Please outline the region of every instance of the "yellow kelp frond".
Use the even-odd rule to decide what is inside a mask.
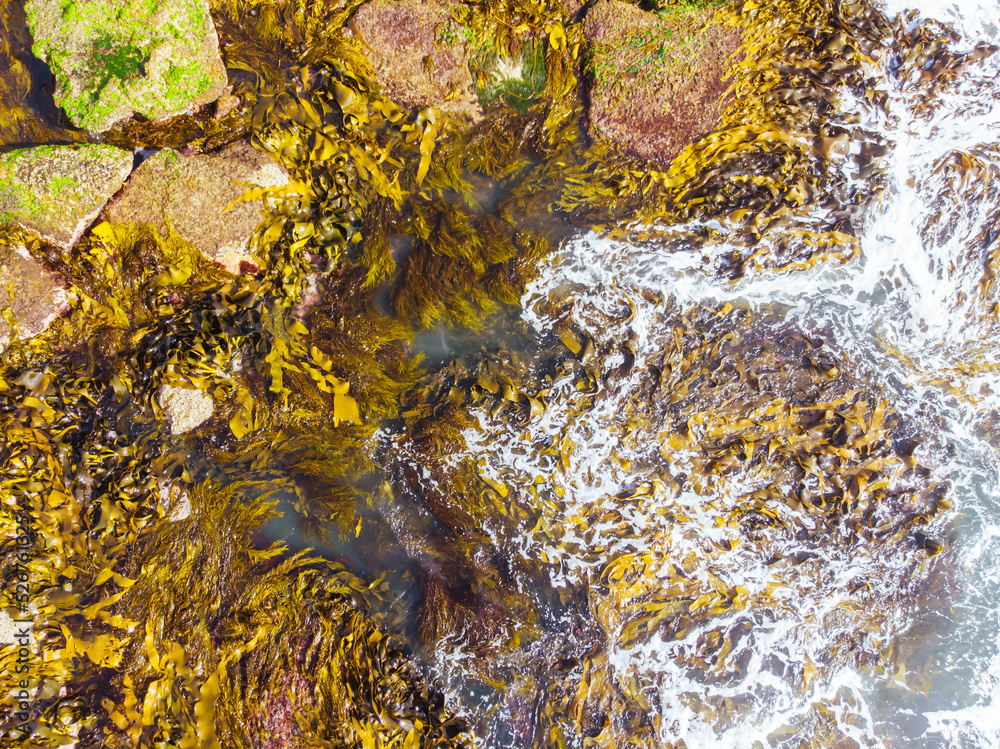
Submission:
[[[283,163],[293,176],[290,185],[275,196],[274,212],[258,237],[258,252],[275,283],[291,297],[301,296],[310,267],[306,253],[313,253],[325,259],[328,266],[335,263],[344,249],[358,244],[363,212],[372,201],[382,197],[398,207],[404,197],[399,186],[399,171],[404,163],[393,153],[399,148],[408,148],[402,129],[392,127],[404,117],[402,112],[376,95],[362,79],[354,77],[338,64],[331,68],[303,68],[292,71],[286,85],[260,93],[254,108],[254,143]],[[419,136],[413,125],[410,140]]]
[[[884,22],[876,10],[864,3],[833,9],[821,3],[795,0],[783,4],[731,3],[719,5],[713,22],[736,29],[743,42],[731,62],[727,108],[716,129],[688,145],[667,168],[625,155],[609,141],[581,139],[576,131],[584,110],[582,97],[573,84],[552,106],[546,126],[550,143],[574,143],[546,161],[548,176],[562,186],[553,204],[578,222],[628,238],[659,237],[661,227],[670,229],[677,240],[677,223],[718,219],[725,230],[700,226],[690,236],[711,245],[717,237],[747,245],[738,258],[719,262],[718,273],[737,277],[747,272],[795,270],[815,262],[842,262],[856,256],[853,225],[858,197],[850,193],[847,175],[854,169],[865,175],[883,148],[876,134],[860,144],[860,153],[850,153],[846,133],[854,120],[833,105],[843,97],[856,97],[863,107],[881,111],[886,95],[872,79],[869,60],[883,53]],[[549,86],[558,77],[554,71],[571,60],[567,53],[555,54],[550,43]],[[566,28],[570,46],[584,42],[578,24]],[[834,207],[824,212],[801,210],[820,202]]]
[[[688,219],[708,215],[725,217],[747,228],[755,242],[767,228],[771,233],[785,224],[827,232],[841,230],[851,220],[844,167],[861,168],[877,154],[878,142],[864,144],[862,153],[851,159],[843,149],[850,120],[827,102],[840,95],[856,96],[872,109],[884,106],[884,93],[874,88],[868,67],[872,55],[879,54],[878,43],[884,36],[884,22],[878,11],[864,3],[834,8],[818,2],[767,3],[743,2],[729,21],[740,26],[743,42],[733,64],[728,106],[717,131],[693,143],[676,158],[662,178],[666,192],[660,205],[671,216]],[[821,199],[846,204],[823,224],[812,226],[805,217],[794,217],[798,207]]]
[[[382,417],[394,415],[398,394],[415,380],[415,364],[405,354],[406,327],[377,313],[366,296],[358,292],[357,307],[368,307],[369,328],[337,333],[345,316],[355,316],[328,297],[327,316],[313,315],[321,334],[315,337],[295,317],[286,296],[274,296],[256,280],[233,285],[230,275],[209,265],[176,235],[160,236],[151,229],[100,224],[72,255],[57,259],[74,286],[75,305],[69,317],[43,338],[15,344],[4,353],[0,426],[5,434],[2,519],[14,540],[19,522],[31,518],[30,562],[21,563],[14,543],[4,546],[4,568],[26,564],[40,664],[32,676],[47,685],[37,709],[36,737],[78,736],[85,745],[153,745],[163,740],[211,743],[233,724],[248,725],[246,714],[227,724],[219,696],[239,656],[211,649],[205,624],[169,619],[188,597],[167,604],[155,595],[193,570],[205,581],[226,577],[218,570],[244,555],[232,574],[266,562],[282,550],[253,546],[261,527],[274,515],[274,500],[255,499],[263,490],[280,491],[303,521],[303,532],[325,537],[329,529],[353,524],[356,503],[367,504],[360,478],[373,469],[367,440]],[[463,732],[460,725],[443,715],[441,703],[419,703],[428,692],[413,667],[373,637],[373,625],[341,609],[351,627],[367,628],[352,661],[359,680],[369,679],[367,657],[400,663],[416,697],[386,692],[390,710],[402,710],[395,733],[386,728],[381,706],[343,716],[354,731],[315,728],[321,735],[353,745],[355,735],[386,736],[387,745],[408,746],[420,736],[438,736],[444,747]],[[195,457],[189,451],[200,437],[170,436],[155,396],[159,386],[174,381],[206,390],[227,418],[211,420],[198,431],[209,439]],[[123,653],[135,660],[97,700],[79,693],[80,685],[111,678],[109,669],[122,668]],[[225,487],[237,476],[253,482],[222,491],[192,488],[191,480],[207,475]],[[256,629],[234,634],[233,652],[247,653],[255,647]],[[191,546],[189,517],[201,518],[207,536]],[[339,695],[341,671],[333,670],[322,687]],[[198,611],[208,616],[219,593],[208,589]],[[128,609],[115,606],[138,580],[140,586]],[[382,350],[378,366],[356,352]],[[176,557],[178,566],[165,565],[164,579],[156,576],[157,565]],[[61,684],[74,696],[56,699]],[[34,243],[34,251],[44,256],[48,248]],[[183,585],[169,595],[189,594]]]
[[[566,12],[564,4],[558,0],[543,0],[539,3],[528,0],[485,0],[481,2],[459,5],[455,12],[456,19],[462,26],[465,35],[476,47],[490,50],[502,57],[510,58],[516,56],[530,39],[563,23]]]
[[[357,44],[339,33],[362,0],[310,0],[294,3],[271,0],[211,0],[213,18],[218,29],[228,67],[247,71],[260,77],[267,84],[274,84],[279,79],[274,75],[279,66],[317,62],[322,59],[342,60],[363,72],[364,57],[360,55]]]
[[[53,264],[75,283],[78,297],[92,304],[122,310],[131,326],[140,327],[174,311],[183,298],[197,297],[209,286],[222,284],[229,280],[227,274],[204,258],[199,251],[172,230],[162,237],[152,225],[130,226],[100,222],[70,255],[53,257]]]
[[[46,696],[36,737],[74,736],[82,747],[217,746],[254,747],[260,737],[282,737],[283,746],[355,746],[370,739],[385,747],[455,747],[471,745],[464,722],[444,710],[440,696],[410,661],[394,649],[365,613],[365,600],[376,589],[334,564],[296,554],[274,564],[283,547],[257,548],[253,531],[275,514],[275,503],[252,481],[222,487],[206,484],[188,488],[189,515],[176,520],[163,519],[150,526],[118,567],[126,573],[105,569],[94,578],[108,590],[91,604],[65,595],[57,604],[63,621],[44,634],[34,627],[51,678],[72,684],[63,696]]]
[[[33,687],[41,690],[32,719],[39,721],[33,735],[41,742],[57,741],[95,724],[78,699],[61,699],[60,689],[94,668],[115,668],[120,660],[118,644],[135,623],[108,610],[136,580],[126,574],[128,550],[159,518],[159,480],[172,466],[164,456],[161,438],[143,424],[143,407],[129,396],[130,383],[114,374],[109,378],[89,368],[82,358],[60,355],[44,366],[4,373],[0,403],[0,428],[7,437],[0,459],[4,467],[0,520],[5,530],[2,551],[4,572],[23,578],[27,593],[23,599],[14,598],[14,590],[4,592],[3,606],[32,621]],[[7,692],[17,686],[15,669],[3,669]],[[3,706],[5,725],[14,726],[9,703]],[[1,657],[12,662],[18,647],[6,647]],[[19,747],[25,736],[8,735]]]
[[[409,326],[381,311],[366,290],[367,283],[360,270],[346,269],[322,280],[319,287],[319,301],[305,320],[315,344],[327,354],[333,371],[351,382],[351,392],[365,407],[370,419],[394,418],[398,413],[400,396],[411,388],[419,375],[419,358],[408,356],[411,332]],[[351,327],[343,324],[346,315],[353,321]]]
[[[749,4],[719,7],[718,22],[743,29],[744,45],[734,62],[731,104],[718,130],[690,146],[667,170],[622,154],[606,141],[593,141],[580,128],[585,105],[580,83],[582,27],[554,6],[485,3],[469,7],[458,20],[474,42],[505,56],[538,36],[544,36],[546,81],[535,105],[523,115],[500,109],[469,130],[431,110],[406,112],[382,95],[353,56],[321,56],[258,79],[253,122],[255,144],[277,157],[294,174],[290,187],[273,195],[274,213],[259,238],[258,251],[273,280],[292,298],[304,292],[312,255],[326,262],[359,262],[367,269],[369,286],[388,285],[397,315],[427,327],[440,321],[476,326],[497,300],[514,300],[547,241],[559,238],[551,218],[561,215],[573,222],[603,229],[616,222],[631,222],[625,232],[648,231],[644,226],[713,216],[746,227],[747,252],[720,262],[719,272],[734,276],[748,271],[796,268],[821,260],[842,261],[855,255],[848,214],[831,212],[832,221],[814,226],[789,219],[782,241],[754,247],[764,228],[775,229],[795,208],[818,199],[818,180],[844,155],[837,141],[840,124],[828,123],[821,142],[801,127],[817,128],[812,112],[833,87],[863,87],[863,54],[851,48],[845,61],[836,40],[843,20],[831,12],[804,2],[779,9],[781,23],[765,23],[767,11]],[[839,57],[826,78],[797,74],[787,64],[765,67],[790,74],[760,80],[765,60],[802,56],[807,51],[795,42],[809,21],[832,40],[824,49]],[[438,231],[434,227],[460,227],[464,222],[475,234]],[[525,237],[545,222],[548,236]]]
[[[393,288],[394,309],[401,318],[429,325],[441,320],[473,326],[494,307],[494,299],[516,300],[526,275],[517,267],[515,237],[527,219],[500,225],[493,205],[483,206],[462,154],[468,152],[455,122],[430,109],[407,113],[379,94],[368,81],[351,73],[338,62],[290,71],[283,88],[260,93],[254,112],[254,138],[259,147],[272,153],[293,173],[289,187],[267,193],[274,210],[257,237],[257,250],[268,281],[294,301],[303,295],[316,258],[323,260],[327,269],[344,259],[364,264],[370,288],[381,281]],[[532,250],[524,254],[523,262],[534,264],[538,242],[524,236],[516,241]],[[454,202],[456,193],[472,203],[467,209]],[[479,180],[480,190],[491,191],[498,189]],[[448,159],[437,159],[435,154],[452,153]]]

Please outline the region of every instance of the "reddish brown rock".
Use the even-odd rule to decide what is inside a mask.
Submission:
[[[288,183],[287,170],[242,140],[213,154],[184,155],[170,149],[164,149],[142,163],[129,179],[121,193],[108,206],[105,218],[114,223],[152,223],[161,232],[166,232],[168,220],[175,231],[197,247],[209,258],[235,274],[241,272],[241,263],[253,263],[247,244],[262,218],[260,213],[265,207],[262,199],[239,202],[224,210],[250,186],[271,187]]]
[[[44,331],[56,319],[68,310],[68,300],[62,283],[33,258],[23,246],[0,246],[0,310],[5,310],[13,317],[20,337],[30,338]],[[11,330],[5,313],[0,319],[0,351],[4,350],[10,342]]]
[[[583,24],[589,52],[588,72],[589,124],[592,135],[620,145],[626,152],[667,166],[687,144],[716,128],[724,107],[730,59],[741,45],[740,30],[722,22],[722,12],[713,8],[684,5],[666,9],[659,14],[644,11],[622,0],[600,0],[587,13]]]
[[[363,43],[373,68],[372,75],[392,100],[405,107],[435,107],[448,114],[463,115],[477,121],[483,117],[468,65],[469,54],[461,28],[452,18],[450,10],[460,4],[451,0],[372,0],[359,8],[352,18],[350,27]]]

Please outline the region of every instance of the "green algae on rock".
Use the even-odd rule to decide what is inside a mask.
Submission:
[[[53,320],[68,309],[66,292],[62,281],[48,271],[30,255],[24,246],[4,243],[0,243],[0,353],[4,350],[15,332],[20,337],[29,338],[43,332]]]
[[[248,188],[273,188],[288,184],[288,175],[283,167],[244,141],[209,154],[189,155],[166,149],[150,157],[135,170],[120,193],[108,204],[105,216],[111,223],[124,224],[151,223],[162,233],[170,227],[200,250],[210,260],[218,263],[233,274],[240,274],[242,266],[256,268],[256,261],[248,249],[249,240],[262,220],[261,211],[267,208],[262,200],[239,200]]]
[[[26,9],[34,40],[33,52],[48,63],[58,79],[55,100],[77,127],[99,133],[136,113],[156,122],[218,99],[226,84],[226,72],[218,51],[218,38],[205,0],[27,0]]]
[[[133,158],[131,153],[111,146],[87,144],[76,146],[43,146],[16,150],[0,155],[0,223],[12,223],[34,232],[52,244],[68,250],[76,243],[109,199],[122,185],[132,168]]]

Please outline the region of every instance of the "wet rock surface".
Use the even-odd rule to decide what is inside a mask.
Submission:
[[[137,113],[153,121],[163,120],[215,100],[222,94],[227,78],[207,0],[150,0],[142,3],[134,0],[29,0],[25,7],[34,39],[33,52],[50,66],[58,81],[54,99],[77,127],[98,133]]]
[[[478,102],[468,65],[470,57],[457,23],[452,19],[451,9],[459,3],[419,0],[374,0],[361,7],[353,17],[352,30],[361,39],[372,65],[372,76],[396,103],[410,107],[433,106],[448,114],[465,115],[476,121],[482,119],[482,110]]]
[[[731,55],[740,47],[740,30],[724,24],[718,13],[710,7],[682,5],[656,13],[647,12],[621,0],[601,0],[588,11],[583,24],[589,52],[588,73],[588,112],[591,135],[619,144],[627,153],[667,165],[689,143],[714,129],[725,106],[726,76]]]
[[[0,246],[0,310],[5,310],[7,314],[0,318],[0,351],[4,350],[10,341],[12,331],[6,318],[8,313],[13,318],[20,336],[26,338],[32,337],[44,331],[54,320],[68,309],[67,297],[62,282],[31,257],[23,246]]]
[[[167,231],[168,224],[183,237],[196,246],[209,258],[233,273],[241,273],[241,264],[254,262],[247,248],[247,242],[260,222],[263,202],[259,200],[237,202],[226,212],[226,207],[242,196],[249,184],[270,187],[289,183],[285,169],[243,141],[212,154],[184,155],[169,149],[162,150],[141,164],[129,180],[122,192],[108,206],[106,218],[113,223],[152,223],[162,233]]]
[[[100,145],[46,146],[11,151],[0,156],[0,223],[13,223],[38,234],[47,241],[64,249],[72,247],[91,224],[107,201],[121,186],[132,169],[133,155],[121,149]]]

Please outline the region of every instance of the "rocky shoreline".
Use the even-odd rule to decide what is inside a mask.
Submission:
[[[28,686],[0,668],[0,691],[25,697],[0,702],[0,747],[468,749],[476,745],[660,749],[685,743],[670,725],[670,700],[716,737],[763,716],[776,746],[808,734],[769,709],[797,699],[827,745],[851,744],[820,695],[835,669],[888,677],[905,666],[889,632],[930,578],[951,489],[932,461],[948,441],[909,410],[897,384],[879,379],[824,327],[775,298],[749,298],[742,284],[858,257],[861,215],[880,193],[888,141],[858,120],[858,108],[889,121],[888,74],[918,79],[957,67],[935,26],[891,27],[882,11],[864,2],[661,0],[11,0],[0,10],[0,278],[0,577],[19,583],[0,590],[0,664],[30,663]],[[767,674],[755,682],[755,636],[770,633]],[[692,689],[664,682],[659,663],[691,678]],[[790,630],[801,630],[796,651],[782,648]]]
[[[717,3],[680,4],[653,12],[622,0],[564,5],[547,29],[526,27],[515,34],[521,48],[502,58],[468,23],[468,6],[455,0],[370,0],[353,13],[340,33],[359,42],[366,57],[363,68],[400,108],[425,108],[455,119],[455,127],[471,127],[502,112],[504,106],[530,104],[545,90],[544,55],[563,54],[583,83],[590,136],[630,155],[649,160],[653,168],[665,168],[684,146],[715,128],[725,104],[725,75],[740,42],[740,31],[718,13]],[[99,219],[120,223],[153,223],[161,233],[168,225],[233,274],[257,267],[247,247],[264,204],[260,199],[231,206],[246,187],[287,185],[287,170],[248,149],[245,142],[203,157],[189,152],[192,146],[157,153],[133,170],[131,154],[108,146],[33,146],[0,154],[0,219],[68,252]],[[239,99],[226,92],[216,34],[206,0],[146,4],[119,0],[75,5],[56,13],[57,1],[34,0],[27,4],[27,20],[36,39],[33,51],[50,64],[57,84],[55,98],[74,125],[89,131],[86,139],[120,141],[123,128],[142,131],[141,120],[173,122],[213,109],[211,117],[221,119],[240,106]],[[38,311],[19,306],[10,310],[24,335],[42,332],[35,320],[48,320],[61,305],[50,306],[41,296]],[[40,265],[0,274],[0,285],[14,284],[16,298],[49,273]],[[117,39],[131,38],[134,47],[115,46],[100,18],[122,18]],[[168,95],[151,93],[190,78],[199,82],[187,88],[175,84]],[[576,28],[583,34],[570,50],[565,46]],[[181,46],[164,42],[165,28]],[[137,42],[130,23],[145,30]],[[0,248],[6,258],[16,251],[13,245]],[[232,208],[223,222],[218,219],[226,207]],[[68,184],[78,192],[63,195]]]

